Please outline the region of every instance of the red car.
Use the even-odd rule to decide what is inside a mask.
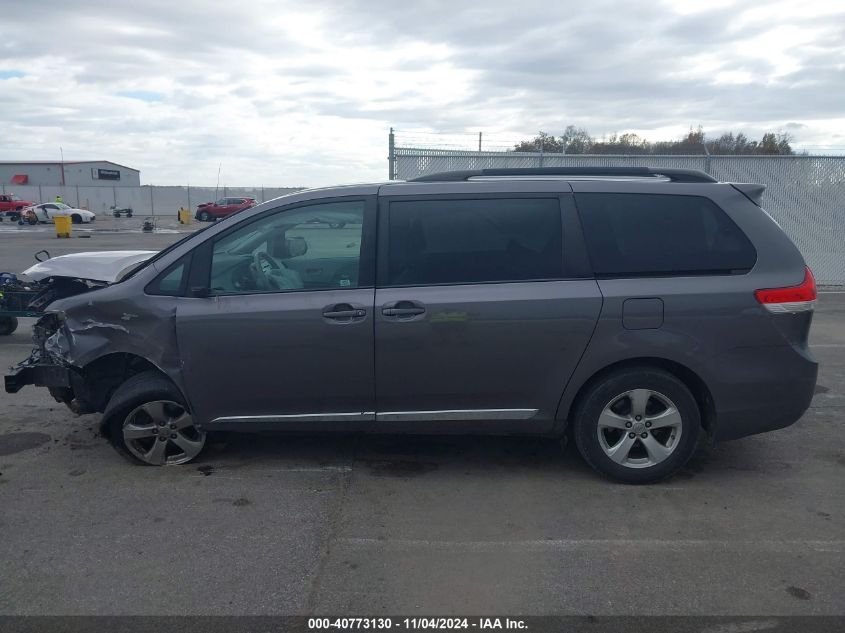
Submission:
[[[250,197],[229,197],[220,199],[216,202],[210,202],[198,205],[195,218],[201,221],[214,221],[232,214],[239,211],[255,206],[257,203],[255,199]]]
[[[12,220],[18,220],[22,210],[26,207],[32,206],[36,204],[35,202],[23,200],[14,194],[2,194],[0,197],[0,219],[5,216],[7,216]]]

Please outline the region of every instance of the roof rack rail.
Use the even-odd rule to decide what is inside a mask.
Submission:
[[[493,168],[470,170],[461,170],[431,174],[412,179],[408,182],[446,182],[465,181],[475,177],[553,176],[648,177],[664,177],[673,182],[696,183],[716,183],[716,179],[702,171],[691,169],[636,167],[544,167],[539,168]]]

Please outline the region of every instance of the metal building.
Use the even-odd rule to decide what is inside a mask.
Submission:
[[[0,161],[0,181],[3,185],[60,186],[140,186],[140,174],[139,170],[108,161]]]

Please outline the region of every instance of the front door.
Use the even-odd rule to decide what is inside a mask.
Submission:
[[[375,200],[367,198],[343,198],[280,209],[237,224],[214,239],[212,246],[196,251],[195,257],[206,261],[204,278],[209,297],[181,299],[176,316],[178,347],[184,363],[184,379],[194,413],[202,424],[224,428],[291,428],[315,423],[348,424],[372,419],[374,406],[372,250],[369,228],[374,219]]]
[[[376,404],[378,425],[400,429],[407,422],[417,427],[432,421],[462,422],[468,430],[474,421],[492,430],[503,423],[530,432],[547,430],[553,422],[561,394],[592,334],[601,306],[601,295],[594,279],[574,277],[567,268],[563,245],[567,242],[561,200],[574,213],[570,195],[542,197],[425,199],[419,200],[395,198],[382,204],[379,228],[379,286],[376,292]]]

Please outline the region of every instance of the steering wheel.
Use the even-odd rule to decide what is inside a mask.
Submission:
[[[259,251],[254,254],[252,268],[254,268],[256,284],[260,289],[267,290],[279,290],[280,288],[277,281],[269,273],[274,270],[282,270],[283,268],[280,264],[264,251]]]

